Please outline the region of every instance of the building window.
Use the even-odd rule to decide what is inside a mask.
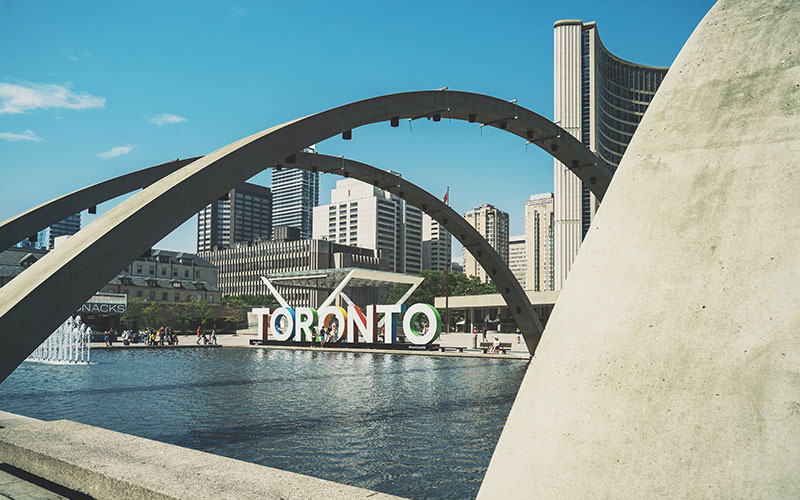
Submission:
[[[168,299],[168,294],[167,292],[163,292],[162,295],[162,299],[163,301],[167,301]]]
[[[140,298],[143,296],[143,292],[140,290],[136,292],[136,296]]]

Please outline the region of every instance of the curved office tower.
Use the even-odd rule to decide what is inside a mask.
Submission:
[[[554,24],[554,121],[584,143],[604,161],[616,169],[643,115],[667,72],[668,68],[642,65],[623,60],[608,51],[601,42],[595,22],[584,23],[580,20],[561,20]],[[555,289],[561,289],[597,208],[597,200],[573,173],[563,164],[555,160],[554,165],[555,221],[554,243],[555,251]]]

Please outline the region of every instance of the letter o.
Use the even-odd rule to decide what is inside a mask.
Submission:
[[[436,340],[441,332],[441,319],[438,310],[429,304],[418,303],[408,308],[403,318],[403,327],[406,337],[412,344],[423,345],[428,344]],[[427,317],[429,324],[429,329],[424,335],[416,330],[414,326],[415,320],[419,314],[423,314]]]
[[[295,313],[292,308],[278,307],[272,314],[270,322],[270,333],[277,341],[289,341],[294,335]],[[287,324],[287,328],[283,333],[278,330],[278,327],[282,318],[286,318]]]
[[[341,340],[342,338],[346,338],[347,320],[347,313],[343,308],[335,306],[327,306],[318,310],[318,329],[321,331],[323,327],[328,326],[332,323],[331,315],[336,317],[338,324],[337,337],[334,342]]]

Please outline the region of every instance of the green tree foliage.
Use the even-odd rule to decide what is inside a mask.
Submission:
[[[191,303],[174,303],[169,306],[169,308],[174,318],[174,324],[171,326],[176,330],[185,333],[189,331],[189,324],[194,312],[194,305]]]
[[[224,314],[224,321],[232,324],[236,327],[247,323],[247,310],[254,306],[246,304],[248,303],[240,297],[227,295],[222,297],[222,303],[225,307]]]
[[[406,305],[410,306],[417,303],[433,304],[435,297],[442,297],[446,295],[445,276],[445,271],[423,271],[419,274],[426,279],[423,282],[407,300]],[[476,276],[468,276],[462,273],[447,272],[447,284],[450,291],[449,296],[456,296],[488,294],[498,293],[497,287],[492,283],[482,283]],[[408,289],[410,285],[395,285],[387,295],[386,304],[396,303]]]
[[[207,302],[203,300],[195,301],[194,305],[196,316],[200,321],[202,327],[205,328],[207,325],[212,315],[212,312]]]
[[[161,314],[161,305],[157,302],[151,302],[141,311],[141,316],[147,327],[157,328],[165,323],[165,318]]]
[[[137,321],[141,318],[143,309],[145,308],[145,303],[140,297],[128,297],[126,308],[126,312],[121,316],[120,321],[126,328],[133,329],[137,328]]]
[[[223,297],[223,303],[224,305],[227,297],[228,300],[235,299],[239,299],[247,307],[278,307],[279,305],[277,299],[273,296],[245,294],[237,297],[229,296]]]

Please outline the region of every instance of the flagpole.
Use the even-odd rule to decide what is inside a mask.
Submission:
[[[445,300],[446,317],[445,321],[446,325],[446,333],[450,334],[450,323],[449,300],[449,275],[451,267],[451,255],[452,255],[450,246],[452,241],[451,236],[448,231],[448,237],[447,246],[448,250],[447,261],[445,272],[445,282],[446,302]],[[446,197],[446,202],[448,206],[450,205],[449,194],[449,187],[448,185],[445,197]]]

